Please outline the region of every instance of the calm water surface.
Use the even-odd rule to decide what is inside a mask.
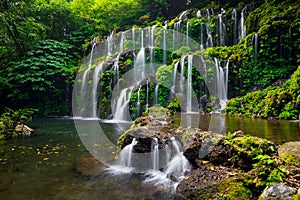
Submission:
[[[99,199],[103,200],[114,199],[181,199],[172,194],[163,190],[164,189],[143,182],[144,177],[140,174],[132,174],[113,176],[105,172],[100,176],[92,178],[84,177],[73,169],[74,161],[78,158],[90,156],[90,154],[83,145],[77,133],[72,119],[64,118],[50,118],[48,119],[37,119],[29,125],[34,128],[38,135],[34,137],[5,141],[0,144],[0,199],[75,199]],[[208,116],[192,114],[193,115],[176,115],[175,122],[184,126],[199,127],[203,129],[218,131],[220,132],[242,130],[246,133],[269,139],[281,143],[288,141],[300,140],[300,124],[296,122],[258,120],[223,117],[219,116]],[[115,141],[122,132],[130,126],[130,124],[119,125],[113,124],[103,124],[102,128],[109,132],[111,140]]]

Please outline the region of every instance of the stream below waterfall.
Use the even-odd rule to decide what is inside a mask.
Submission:
[[[35,129],[38,136],[27,138],[15,139],[7,141],[1,141],[0,150],[0,172],[1,176],[0,185],[0,199],[70,199],[97,199],[101,200],[116,199],[181,199],[181,197],[156,185],[152,182],[145,182],[147,174],[137,173],[131,173],[114,175],[107,170],[98,176],[92,178],[84,176],[75,171],[73,167],[75,159],[90,156],[90,154],[83,145],[76,131],[72,118],[45,118],[43,119],[36,119],[29,125]],[[199,127],[205,130],[213,130],[218,132],[243,130],[245,133],[269,139],[279,143],[290,141],[300,141],[300,124],[296,122],[284,121],[273,121],[254,119],[246,119],[227,117],[192,114],[178,115],[175,118],[175,124],[183,126]],[[115,124],[113,123],[105,123],[100,126],[108,133],[111,133],[111,139],[116,141],[120,134],[130,126],[130,123]]]

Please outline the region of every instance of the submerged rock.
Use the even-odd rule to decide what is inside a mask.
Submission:
[[[75,161],[74,168],[75,170],[85,176],[98,176],[102,174],[104,169],[105,165],[97,159],[93,157],[83,157],[85,158],[80,158]]]
[[[259,200],[288,200],[292,199],[292,198],[297,191],[293,188],[287,186],[281,183],[275,183],[275,184],[271,186],[266,188],[263,192],[259,198]]]

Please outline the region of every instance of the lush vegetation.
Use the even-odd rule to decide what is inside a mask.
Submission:
[[[16,129],[17,125],[24,126],[25,121],[26,122],[30,122],[35,112],[39,111],[38,110],[31,108],[21,109],[17,110],[13,110],[9,108],[6,108],[4,113],[0,116],[0,139],[6,138],[5,139],[11,138],[18,135],[18,133],[21,133],[22,135],[23,128],[19,129],[20,130]]]
[[[166,22],[168,28],[173,29],[182,11],[188,9],[181,23],[181,32],[186,33],[186,24],[189,23],[189,36],[201,43],[208,38],[202,38],[200,34],[203,28],[207,26],[211,32],[214,47],[193,53],[218,58],[223,66],[229,59],[229,98],[244,95],[248,92],[269,87],[262,92],[250,93],[241,99],[229,101],[227,110],[229,114],[242,115],[253,117],[275,117],[283,119],[297,119],[299,99],[296,93],[290,90],[297,91],[299,85],[287,82],[281,89],[268,86],[281,79],[288,79],[299,65],[299,52],[300,40],[299,34],[300,22],[297,16],[299,4],[297,0],[279,1],[274,0],[260,1],[245,0],[241,1],[188,1],[178,0],[174,1],[166,0],[111,1],[47,0],[3,0],[0,5],[0,32],[1,36],[0,45],[0,93],[2,97],[1,112],[7,107],[17,108],[24,107],[34,107],[39,109],[39,114],[44,116],[51,115],[71,115],[71,92],[75,76],[79,69],[83,58],[89,53],[91,47],[90,42],[96,35],[101,40],[106,38],[112,31],[116,33],[129,29],[134,26],[145,27],[154,25],[161,26]],[[161,49],[154,49],[156,61],[161,62],[166,59],[166,66],[161,66],[155,75],[157,80],[152,79],[148,86],[149,96],[144,95],[147,88],[144,83],[140,89],[140,111],[136,104],[138,88],[134,89],[130,103],[130,111],[133,118],[146,109],[148,105],[155,101],[154,92],[157,82],[159,87],[157,104],[179,111],[180,107],[178,98],[170,98],[170,79],[175,62],[185,53],[190,52],[190,48],[184,47],[172,53],[168,52],[164,59]],[[101,76],[101,89],[99,93],[101,97],[98,103],[100,117],[106,118],[111,115],[110,104],[110,96],[116,81],[111,86],[110,79],[113,75],[111,64]],[[236,38],[240,31],[236,26],[233,15],[234,9],[244,12],[247,36],[240,40]],[[198,98],[208,92],[203,79],[197,71],[193,69],[193,88]],[[119,63],[120,73],[122,74],[131,69],[133,64],[133,53],[129,52],[121,56]],[[224,8],[222,15],[227,30],[224,45],[220,42],[218,13],[222,12],[220,8]],[[255,37],[258,37],[258,43],[255,49]],[[202,13],[202,17],[197,17],[198,10]]]
[[[271,86],[263,90],[259,90],[254,92],[249,93],[242,97],[230,99],[227,105],[226,110],[228,114],[237,116],[256,117],[266,118],[270,117],[282,119],[299,119],[300,93],[300,68],[299,66],[293,75],[290,80],[286,81],[282,86]]]

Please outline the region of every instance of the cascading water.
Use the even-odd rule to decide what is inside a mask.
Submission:
[[[221,14],[217,15],[219,16],[219,45],[221,46],[225,46],[226,30],[226,26],[224,22],[223,24],[223,14],[225,11],[223,8],[221,11]]]
[[[134,147],[137,143],[136,139],[134,137],[130,145],[128,145],[124,147],[121,151],[119,155],[119,163],[117,163],[121,166],[126,167],[132,167],[132,156]]]
[[[216,76],[215,74],[216,88],[216,95],[218,98],[220,102],[221,110],[224,110],[226,103],[228,99],[227,98],[228,77],[228,74],[229,58],[226,64],[224,71],[220,63],[220,61],[216,58],[214,58],[215,62],[215,70]]]
[[[98,39],[98,37],[96,37],[90,42],[92,43],[92,47],[89,59],[88,67],[87,68],[83,73],[82,77],[80,91],[81,89],[80,100],[80,104],[82,107],[80,113],[80,117],[90,117],[85,115],[89,112],[86,106],[85,98],[86,98],[87,80],[86,80],[88,72],[91,70],[93,58],[94,49],[95,49]]]
[[[254,48],[254,56],[255,62],[257,62],[257,58],[258,48],[258,35],[259,34],[255,33],[252,38],[252,40]]]
[[[167,63],[167,55],[166,57],[167,49],[167,38],[166,34],[167,28],[167,23],[166,23],[163,28],[164,28],[163,37],[163,64],[166,65]]]
[[[188,160],[185,157],[182,152],[180,143],[173,137],[170,138],[171,143],[170,145],[166,145],[165,147],[166,159],[166,164],[162,171],[156,170],[151,170],[147,173],[149,177],[144,181],[154,183],[158,185],[162,185],[175,191],[177,186],[182,179],[189,173],[191,167]],[[157,157],[153,157],[155,159],[156,165],[159,160],[157,160]],[[154,163],[154,159],[153,162],[151,163]]]
[[[159,90],[159,86],[158,83],[155,87],[154,96],[154,105],[157,106],[158,104],[158,94]]]
[[[187,22],[186,27],[186,46],[190,45],[189,44],[189,30],[190,22]]]
[[[93,87],[92,91],[93,99],[93,105],[92,103],[93,109],[92,108],[93,113],[92,116],[93,118],[97,118],[97,105],[98,95],[97,95],[99,79],[98,80],[99,74],[103,73],[102,72],[103,66],[104,63],[102,62],[98,65],[97,65],[94,71],[93,80]]]
[[[237,11],[235,7],[232,12],[232,20],[234,21],[233,28],[233,44],[237,44],[239,39],[238,37],[237,30],[238,32],[237,28],[238,30],[237,19]]]
[[[107,55],[110,56],[112,55],[112,44],[113,40],[112,42],[113,36],[113,30],[111,33],[107,38]]]
[[[128,121],[131,119],[129,119],[130,117],[128,111],[128,104],[130,100],[130,97],[133,89],[132,87],[130,88],[126,88],[122,90],[119,97],[113,105],[112,107],[113,117],[113,121]]]
[[[137,111],[136,115],[139,116],[140,116],[141,112],[140,96],[140,94],[141,86],[140,85],[137,93],[137,104],[136,102]]]
[[[239,27],[239,40],[240,40],[246,37],[246,28],[244,16],[245,11],[246,7],[241,11],[241,17]]]
[[[187,113],[191,113],[192,111],[192,89],[193,91],[192,86],[192,67],[193,55],[188,55],[188,66],[187,83],[187,104],[186,111]]]
[[[159,147],[158,140],[157,138],[153,138],[152,148],[152,152],[151,153],[153,158],[152,159],[152,166],[153,170],[159,170]]]
[[[199,19],[201,16],[201,11],[199,9],[196,14],[196,15]]]

